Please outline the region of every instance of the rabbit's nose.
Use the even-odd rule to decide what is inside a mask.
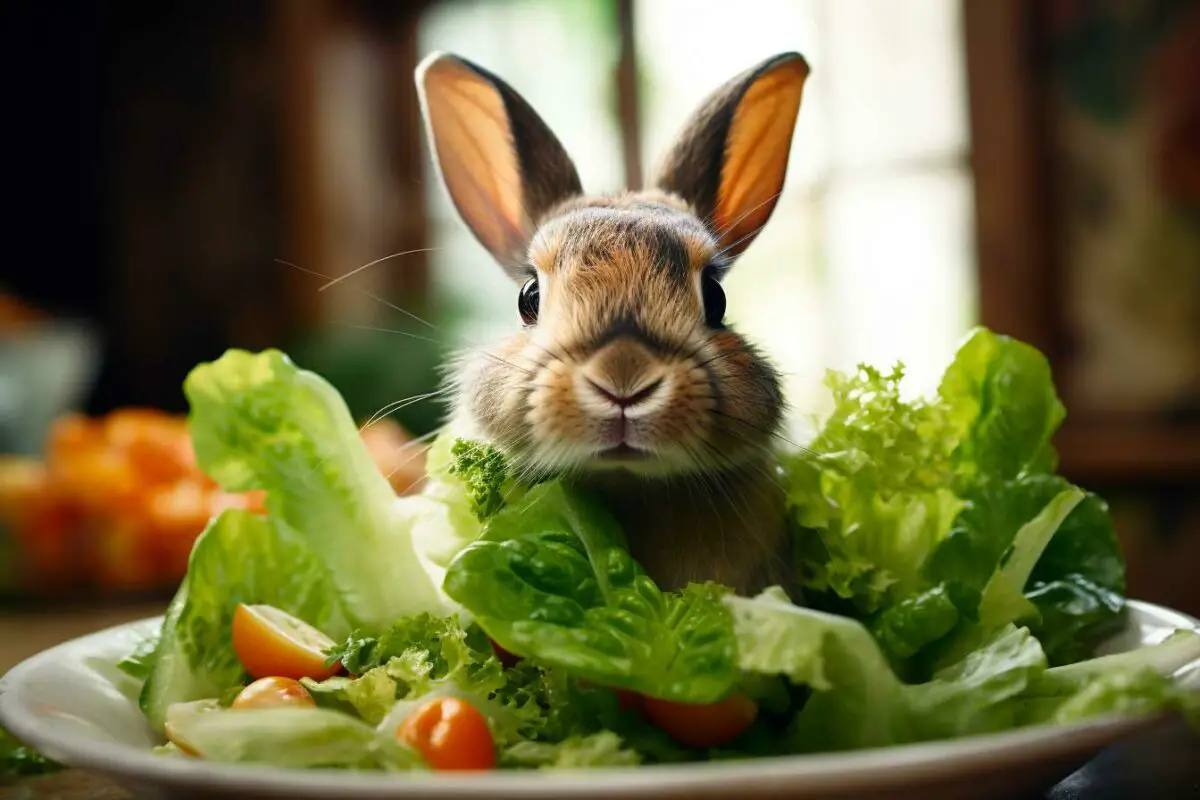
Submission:
[[[618,390],[585,376],[588,385],[600,397],[623,409],[640,404],[649,399],[659,391],[664,380],[660,377],[654,379],[649,382],[631,390]]]

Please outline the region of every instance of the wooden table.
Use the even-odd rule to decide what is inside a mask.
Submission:
[[[1180,723],[1162,726],[1108,749],[1085,767],[1036,800],[1126,800],[1130,798],[1170,798],[1174,800],[1200,800],[1200,738]],[[80,609],[41,613],[0,614],[0,674],[23,659],[58,642],[117,624],[162,613],[161,604],[109,609]],[[131,800],[132,796],[105,778],[80,770],[68,770],[54,775],[24,780],[13,786],[0,787],[0,800]]]

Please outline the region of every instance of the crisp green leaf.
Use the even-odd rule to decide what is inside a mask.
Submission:
[[[635,750],[626,748],[618,735],[610,731],[602,731],[585,736],[572,736],[558,743],[523,741],[508,748],[501,754],[501,766],[551,769],[556,768],[569,768],[635,766],[642,762],[641,755]]]
[[[879,644],[892,660],[902,660],[912,657],[927,645],[938,640],[953,630],[960,620],[961,614],[951,596],[951,590],[943,583],[930,589],[911,596],[887,608],[870,623],[870,629]]]
[[[984,328],[975,328],[965,339],[945,373],[938,390],[950,422],[960,436],[953,455],[954,467],[960,484],[969,485],[980,478],[1011,479],[1026,471],[1051,471],[1056,461],[1049,440],[1065,418],[1065,410],[1056,393],[1048,360],[1036,348],[1007,336],[997,334]]]
[[[323,708],[284,708],[241,710],[223,710],[190,716],[173,727],[173,733],[187,742],[207,760],[222,762],[243,762],[295,768],[339,768],[397,770],[422,769],[423,764],[419,756],[399,744],[394,737],[377,732],[373,727],[346,714]]]
[[[138,644],[129,654],[117,663],[117,668],[139,681],[144,681],[149,675],[152,670],[155,661],[160,635],[160,631],[145,637]]]
[[[444,588],[448,595],[475,614],[479,625],[504,649],[603,684],[685,702],[715,702],[731,688],[736,677],[734,644],[728,614],[719,600],[725,589],[713,586],[693,586],[678,594],[663,594],[628,555],[620,529],[610,514],[589,497],[554,481],[532,488],[519,503],[507,507],[492,518],[482,538],[464,549],[449,567]]]
[[[795,606],[778,590],[769,590],[755,598],[727,597],[725,602],[733,609],[742,669],[783,675],[811,687],[814,691],[792,723],[787,736],[787,748],[797,752],[856,749],[943,738],[1012,727],[1012,709],[995,710],[998,704],[1020,693],[1047,666],[1039,645],[1027,630],[1008,626],[961,662],[951,666],[926,683],[907,686],[895,674],[867,629],[853,620]]]
[[[1200,685],[1195,682],[1200,666],[1200,632],[1180,629],[1159,643],[1116,654],[1099,657],[1049,669],[1024,694],[1018,703],[1016,713],[1021,724],[1074,722],[1090,717],[1113,713],[1134,714],[1173,710],[1182,712],[1200,728]]]
[[[397,700],[397,684],[388,673],[387,667],[377,667],[354,679],[338,675],[320,682],[304,677],[300,682],[310,693],[319,706],[357,715],[371,725],[378,725],[393,708]]]
[[[244,681],[245,675],[232,646],[231,629],[234,611],[239,603],[268,604],[283,609],[335,638],[347,635],[348,626],[329,573],[303,539],[283,523],[231,508],[212,521],[196,542],[189,560],[188,572],[166,613],[152,668],[141,692],[140,705],[152,724],[160,731],[169,704],[217,696]]]
[[[1086,658],[1102,638],[1116,631],[1123,623],[1124,564],[1106,503],[1088,492],[1061,524],[1039,557],[1023,591],[1036,608],[1040,619],[1034,628],[1053,665]],[[1063,478],[1049,475],[1024,475],[1016,479],[993,483],[969,492],[966,507],[956,520],[948,536],[930,557],[925,573],[931,582],[944,583],[960,592],[981,592],[1018,531],[1061,493],[1077,490]]]
[[[298,368],[280,351],[268,350],[256,354],[231,349],[215,362],[198,365],[188,376],[183,387],[190,404],[190,427],[199,467],[229,491],[266,490],[269,516],[296,531],[328,570],[333,598],[354,624],[381,629],[394,620],[421,611],[443,612],[448,606],[414,541],[412,510],[428,511],[428,498],[397,498],[366,448],[347,407],[334,388],[316,374]],[[450,539],[456,534],[439,525]]]

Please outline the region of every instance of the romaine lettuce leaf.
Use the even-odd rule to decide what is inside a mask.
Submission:
[[[1021,692],[1047,665],[1039,646],[1028,630],[1007,626],[971,655],[921,684],[904,684],[892,669],[866,627],[849,618],[795,606],[776,588],[754,598],[728,597],[725,601],[733,611],[739,647],[739,664],[744,670],[784,675],[814,690],[790,727],[787,746],[794,752],[859,749],[957,736],[1012,727],[1012,712],[997,705]]]
[[[415,752],[399,744],[397,740],[346,714],[322,708],[283,707],[251,710],[224,710],[192,715],[181,721],[175,733],[209,761],[267,764],[279,767],[377,769],[392,771],[423,769],[425,765]]]
[[[723,588],[695,585],[680,593],[663,594],[628,554],[621,531],[611,515],[587,495],[556,481],[535,486],[517,503],[509,505],[490,519],[483,536],[458,554],[448,570],[444,587],[448,595],[473,613],[485,632],[504,649],[602,684],[684,702],[716,702],[731,688],[736,677],[735,650],[728,614],[720,601]]]
[[[1200,660],[1200,634],[1180,630],[1161,644],[1050,669],[1041,646],[1028,629],[1009,623],[991,630],[979,646],[919,683],[905,683],[892,670],[879,647],[865,627],[851,619],[793,605],[776,586],[754,598],[725,597],[734,616],[741,668],[747,671],[785,675],[813,691],[790,725],[786,747],[793,752],[833,751],[953,738],[1046,722],[1074,721],[1108,713],[1180,710],[1193,715],[1200,711],[1200,686],[1185,687],[1180,681],[1178,671]]]
[[[1020,528],[997,568],[982,590],[978,611],[978,621],[960,626],[948,643],[940,660],[943,665],[963,659],[999,629],[1013,622],[1037,626],[1041,621],[1039,610],[1024,594],[1026,583],[1046,548],[1067,517],[1086,496],[1082,490],[1070,487],[1054,497],[1039,514]]]
[[[1200,631],[1179,629],[1159,643],[1116,654],[1099,657],[1049,669],[1032,684],[1017,704],[1017,718],[1021,724],[1074,722],[1093,716],[1116,713],[1135,714],[1163,711],[1181,711],[1194,727],[1200,729]]]
[[[1065,417],[1065,410],[1056,393],[1048,360],[1036,348],[1013,338],[979,327],[970,332],[958,349],[939,386],[938,395],[947,418],[958,439],[952,459],[958,486],[969,486],[981,480],[1011,479],[1025,472],[1053,472],[1057,460],[1049,441]]]
[[[215,362],[198,365],[188,376],[183,387],[190,404],[190,427],[199,467],[229,491],[266,490],[266,505],[271,517],[295,530],[327,568],[335,600],[353,624],[380,629],[410,613],[446,611],[446,601],[414,548],[411,515],[404,513],[407,505],[425,507],[419,499],[410,504],[397,498],[363,443],[348,408],[336,390],[319,376],[299,368],[276,349],[255,354],[231,349]]]
[[[238,602],[267,603],[288,610],[338,640],[355,628],[382,632],[396,619],[426,611],[443,612],[454,607],[441,591],[438,565],[480,531],[477,520],[458,514],[447,498],[423,496],[397,498],[371,458],[342,399],[329,384],[272,349],[256,354],[231,349],[215,362],[198,365],[188,377],[184,387],[191,406],[190,425],[198,464],[229,491],[266,490],[267,517],[262,519],[243,512],[226,512],[196,541],[187,574],[168,612],[154,656],[125,659],[126,668],[143,672],[154,662],[142,691],[141,705],[154,726],[161,726],[167,704],[218,695],[242,678],[230,641],[230,620]],[[464,491],[450,480],[436,484],[448,499]]]
[[[282,522],[232,508],[213,520],[199,537],[190,556],[187,574],[167,611],[152,666],[141,692],[140,706],[152,724],[160,731],[169,705],[217,696],[243,681],[245,674],[232,648],[231,629],[233,614],[239,602],[271,604],[291,613],[333,637],[347,636],[349,625],[328,571],[304,540]]]

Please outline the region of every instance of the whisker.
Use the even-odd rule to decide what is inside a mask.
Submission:
[[[365,264],[340,276],[329,281],[316,291],[321,292],[371,267],[389,260],[403,256],[413,254],[433,252],[442,248],[420,248],[391,254]]]
[[[396,411],[400,410],[418,402],[444,394],[448,392],[449,388],[443,388],[438,390],[424,394],[415,396],[392,402],[386,405],[370,417],[366,423],[360,428],[360,433]]]
[[[442,342],[434,339],[405,331],[377,326],[372,326],[334,321],[333,324],[343,327],[360,330],[379,332],[403,336],[409,338],[441,346]]]
[[[767,204],[775,201],[781,196],[782,192],[777,192],[744,212],[724,227],[718,233],[719,237],[724,235],[734,228],[749,216]],[[736,245],[736,242],[721,250],[720,256],[731,247]],[[748,235],[752,235],[758,231],[756,230]]]
[[[352,286],[350,288],[362,295],[374,300],[396,311],[433,330],[437,331],[438,327],[420,317],[360,287]],[[330,280],[329,276],[323,273],[300,266],[292,262],[283,259],[275,258],[274,261],[310,275]]]
[[[803,452],[811,453],[810,449],[793,441],[779,432],[760,427],[748,421],[717,409],[713,409],[712,413],[723,418],[725,418],[743,425],[766,436],[777,439],[798,449]]]

